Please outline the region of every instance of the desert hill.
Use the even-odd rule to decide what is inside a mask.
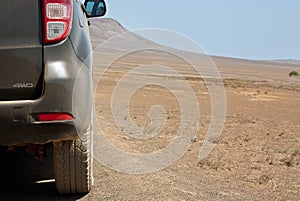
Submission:
[[[294,78],[289,78],[288,73],[294,70],[300,71],[300,62],[296,60],[252,60],[233,58],[224,57],[218,56],[210,56],[216,65],[221,74],[223,78],[234,79],[241,79],[263,81],[267,81],[275,83],[294,84],[300,84],[300,79]],[[90,19],[91,24],[90,29],[91,39],[95,50],[101,44],[105,41],[110,39],[120,34],[127,32],[126,28],[123,27],[120,23],[113,19],[109,18]],[[149,47],[156,47],[160,45],[143,37],[134,33],[129,33],[131,34],[126,34],[126,37],[112,48],[116,50],[119,48],[126,46]],[[198,58],[196,53],[193,57]]]

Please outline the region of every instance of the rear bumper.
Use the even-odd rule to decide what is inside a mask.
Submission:
[[[45,122],[38,122],[34,117],[35,104],[37,106],[43,103],[43,102],[39,100],[37,101],[23,101],[10,103],[6,103],[0,102],[0,145],[14,145],[30,143],[37,144],[44,144],[52,141],[71,140],[78,138],[78,133],[75,124],[74,120],[65,121]]]
[[[15,145],[32,143],[33,144],[45,144],[52,141],[73,140],[78,138],[78,134],[73,122],[60,122],[45,124],[24,124],[20,122],[15,122],[12,124],[1,127],[1,136],[0,145]]]

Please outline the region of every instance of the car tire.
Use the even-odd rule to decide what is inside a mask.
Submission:
[[[93,161],[92,152],[92,130],[90,126],[86,132],[83,136],[83,140],[82,138],[76,140],[62,141],[54,144],[53,152],[54,164],[54,173],[57,191],[61,194],[65,194],[88,193],[91,189],[93,184],[92,165],[92,159]]]

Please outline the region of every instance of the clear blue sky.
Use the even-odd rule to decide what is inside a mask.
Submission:
[[[253,59],[300,59],[300,0],[188,0],[184,1],[176,0],[107,0],[108,12],[106,16],[113,18],[120,22],[124,27],[130,30],[134,29],[149,28],[160,28],[167,29],[181,33],[194,40],[207,52],[212,55],[226,56]]]

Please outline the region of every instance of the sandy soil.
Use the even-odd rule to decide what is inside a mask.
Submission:
[[[198,159],[199,150],[202,144],[210,122],[211,112],[210,107],[211,103],[205,83],[191,72],[183,74],[195,91],[200,106],[201,114],[199,131],[190,148],[182,158],[168,168],[156,173],[144,175],[130,175],[111,170],[97,163],[96,184],[94,190],[81,200],[97,199],[110,200],[300,200],[300,138],[300,114],[298,109],[300,105],[300,94],[299,79],[289,82],[284,78],[288,75],[287,69],[268,66],[275,79],[264,79],[264,69],[257,64],[250,64],[257,66],[254,70],[249,67],[243,77],[247,77],[248,72],[248,79],[234,79],[239,76],[238,67],[234,65],[235,60],[231,60],[232,68],[225,68],[219,65],[219,69],[232,77],[223,80],[226,91],[227,101],[227,110],[225,126],[220,139],[212,153],[203,160]],[[130,115],[137,125],[144,127],[150,124],[147,114],[151,105],[159,104],[164,107],[168,115],[168,119],[162,132],[154,138],[146,140],[138,140],[125,135],[115,124],[110,107],[113,89],[126,72],[119,67],[126,63],[134,66],[135,61],[141,62],[141,58],[137,59],[131,59],[117,63],[108,70],[97,87],[96,114],[103,124],[103,128],[109,140],[118,148],[128,152],[137,153],[149,153],[162,148],[170,143],[180,121],[180,106],[174,95],[164,88],[157,86],[147,86],[138,90],[130,100]],[[165,59],[165,64],[174,68],[185,68],[177,60]],[[131,77],[131,82],[126,84],[131,85],[144,79],[140,74]],[[181,81],[167,76],[163,79],[172,79],[181,94]],[[255,74],[260,74],[259,79],[253,79]]]

